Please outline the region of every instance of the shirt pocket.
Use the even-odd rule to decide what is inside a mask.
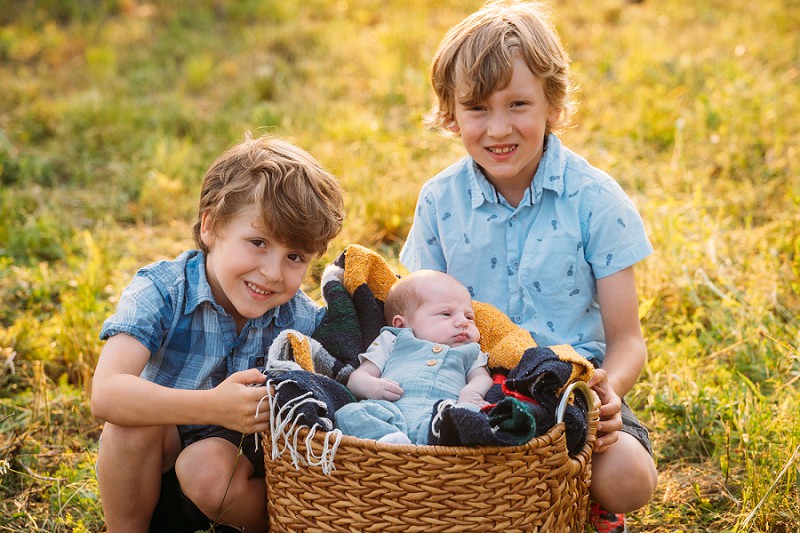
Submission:
[[[578,276],[577,265],[579,243],[573,239],[561,238],[539,240],[535,239],[528,242],[522,256],[520,267],[520,283],[531,295],[535,299],[539,296],[551,296],[559,294],[568,296],[576,289]]]

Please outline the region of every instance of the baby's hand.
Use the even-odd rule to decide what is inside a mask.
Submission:
[[[468,403],[476,405],[480,408],[489,404],[480,393],[476,391],[467,389],[462,389],[458,399],[458,403]]]
[[[397,382],[393,380],[382,378],[376,378],[371,381],[367,395],[367,399],[385,400],[394,402],[401,398],[404,392]]]

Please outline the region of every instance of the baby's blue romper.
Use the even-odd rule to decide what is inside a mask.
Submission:
[[[382,370],[381,377],[398,382],[405,394],[395,402],[383,400],[364,400],[346,405],[337,411],[335,417],[336,425],[343,433],[363,438],[378,439],[388,434],[400,431],[407,434],[413,444],[427,444],[428,430],[434,404],[441,399],[457,400],[461,390],[466,385],[466,377],[481,354],[479,344],[475,343],[454,347],[417,339],[409,328],[384,327],[382,331],[389,330],[397,336],[391,355]]]

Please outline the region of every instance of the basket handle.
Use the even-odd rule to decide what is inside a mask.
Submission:
[[[563,393],[556,411],[556,423],[561,423],[568,405],[569,400],[574,390],[577,389],[581,392],[586,400],[587,405],[590,409],[593,402],[593,392],[585,382],[581,381],[575,381],[567,386]]]

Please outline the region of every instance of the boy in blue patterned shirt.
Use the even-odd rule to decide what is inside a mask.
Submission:
[[[299,289],[313,257],[324,252],[330,240],[340,231],[343,219],[343,200],[339,183],[306,152],[280,139],[265,137],[254,139],[247,133],[245,139],[220,156],[207,171],[202,187],[198,219],[192,231],[199,250],[187,251],[174,260],[157,262],[140,270],[122,294],[116,313],[105,321],[100,337],[108,340],[101,353],[93,379],[91,404],[94,414],[105,421],[97,464],[99,486],[108,532],[147,532],[158,500],[163,472],[174,468],[183,492],[208,518],[248,531],[264,531],[268,527],[262,454],[255,452],[254,439],[242,436],[268,430],[269,412],[258,407],[266,389],[250,386],[266,381],[258,366],[263,366],[270,344],[282,330],[291,328],[310,335],[322,319],[324,311]]]
[[[432,62],[431,77],[438,104],[427,118],[431,125],[460,136],[468,155],[425,183],[419,195],[414,221],[399,259],[409,270],[434,269],[449,273],[468,287],[474,299],[493,304],[531,333],[539,345],[568,343],[599,367],[591,384],[602,402],[598,439],[593,458],[591,496],[599,505],[593,514],[599,531],[624,531],[624,514],[644,506],[656,489],[657,475],[647,432],[621,399],[635,384],[646,360],[646,347],[641,333],[633,265],[653,252],[640,217],[629,198],[613,179],[564,146],[554,132],[568,122],[570,111],[569,59],[543,5],[517,2],[490,2],[447,32]]]

